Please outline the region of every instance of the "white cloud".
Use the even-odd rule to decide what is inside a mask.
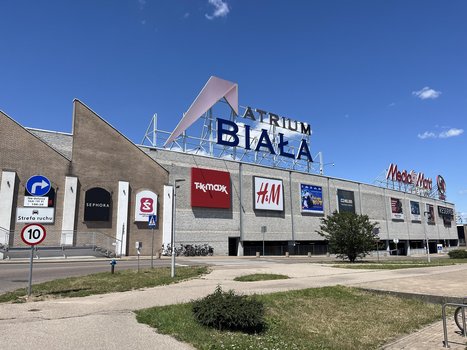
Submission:
[[[455,137],[460,135],[465,131],[462,129],[451,128],[451,129],[444,131],[443,131],[438,134],[435,133],[431,131],[426,131],[422,134],[418,134],[418,138],[422,139],[433,138],[446,138]]]
[[[437,91],[426,86],[427,87],[425,87],[418,91],[413,91],[412,94],[413,95],[423,100],[428,99],[435,99],[439,97],[441,93],[441,91]]]
[[[230,11],[230,9],[227,3],[221,0],[208,0],[209,4],[213,5],[214,7],[214,11],[211,15],[205,14],[206,18],[210,20],[212,20],[218,17],[226,17],[227,15]]]
[[[183,16],[184,19],[187,19],[190,15],[189,11],[188,13],[187,11]]]
[[[463,189],[459,191],[459,194],[462,195],[467,195],[467,189]]]
[[[437,137],[435,133],[426,131],[422,134],[418,134],[418,138],[423,139],[431,138],[435,138]]]
[[[461,129],[452,128],[446,131],[441,132],[439,135],[440,138],[446,138],[455,137],[461,135],[464,131],[465,130]]]

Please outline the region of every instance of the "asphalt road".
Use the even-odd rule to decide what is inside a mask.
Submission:
[[[84,275],[101,272],[110,271],[110,260],[93,260],[91,261],[76,261],[64,262],[34,261],[33,268],[33,279],[32,283],[35,284],[56,279]],[[0,264],[0,293],[27,287],[29,275],[29,262],[10,262]],[[138,264],[136,260],[117,260],[116,270],[121,269],[137,269]],[[154,259],[154,267],[165,266],[170,266],[170,260],[164,259]],[[150,259],[140,259],[140,268],[148,268],[152,265]]]

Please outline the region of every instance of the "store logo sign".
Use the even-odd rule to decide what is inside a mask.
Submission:
[[[282,180],[258,177],[254,177],[254,208],[257,209],[264,210],[283,211],[283,184]]]
[[[135,210],[135,222],[148,222],[149,215],[157,215],[157,200],[158,196],[153,192],[148,190],[144,190],[137,193],[135,201],[136,205]]]
[[[230,182],[230,173],[222,171],[198,168],[191,168],[191,206],[194,207],[222,208],[226,209],[231,207]]]
[[[427,190],[432,190],[432,178],[426,178],[423,172],[416,173],[413,169],[410,173],[407,170],[399,171],[396,164],[391,163],[388,170],[386,175],[386,179],[390,179],[390,180],[403,183],[407,185],[411,185]]]

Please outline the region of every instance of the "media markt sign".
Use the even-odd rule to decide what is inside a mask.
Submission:
[[[46,208],[38,207],[36,208],[33,207],[29,208],[16,208],[16,223],[54,223],[54,208]]]

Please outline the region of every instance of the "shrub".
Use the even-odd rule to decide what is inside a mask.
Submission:
[[[467,259],[467,250],[457,249],[455,250],[451,250],[448,254],[450,258],[455,259]]]
[[[213,293],[201,299],[194,301],[192,310],[196,320],[203,325],[220,330],[242,331],[248,333],[261,332],[264,328],[265,324],[264,315],[264,305],[260,301],[253,297],[235,294],[233,290],[225,292],[218,285]]]

